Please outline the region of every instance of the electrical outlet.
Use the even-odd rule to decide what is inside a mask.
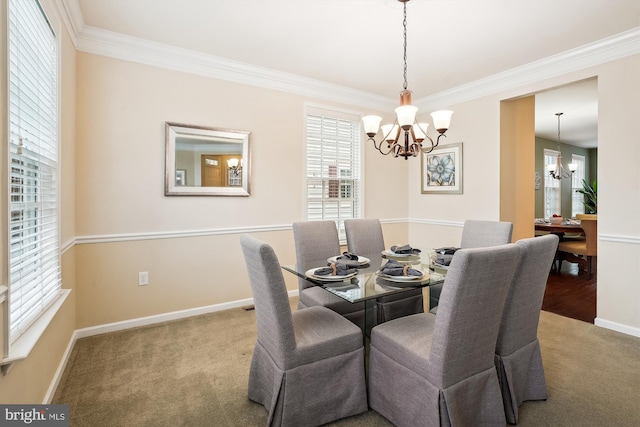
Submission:
[[[139,286],[149,285],[149,276],[148,272],[139,272],[139,278],[138,282]]]

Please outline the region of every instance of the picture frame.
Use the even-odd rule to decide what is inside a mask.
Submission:
[[[187,185],[186,174],[186,170],[184,169],[177,169],[176,172],[175,186],[185,186]]]
[[[421,194],[463,194],[463,142],[457,143],[439,146],[430,151],[423,149],[421,155],[421,181],[422,183]]]

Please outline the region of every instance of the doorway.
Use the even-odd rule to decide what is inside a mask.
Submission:
[[[502,101],[500,108],[500,171],[500,218],[514,223],[513,241],[534,236],[534,218],[545,216],[541,212],[543,188],[538,188],[536,177],[542,178],[546,172],[542,161],[536,161],[544,155],[538,153],[537,143],[541,138],[554,148],[558,148],[557,112],[563,112],[561,140],[574,145],[591,144],[580,149],[588,151],[586,179],[590,181],[597,179],[597,78],[592,78],[544,91],[521,98]],[[597,267],[591,278],[574,264],[564,262],[562,271],[550,273],[543,309],[562,315],[593,323],[596,307]],[[572,194],[575,190],[575,185],[569,185],[562,195],[565,199],[562,210],[563,217],[573,217],[575,212],[572,207]],[[562,151],[562,157],[571,159],[574,153]]]

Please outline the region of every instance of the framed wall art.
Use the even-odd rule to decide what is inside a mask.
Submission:
[[[463,175],[462,171],[463,163],[463,142],[458,143],[439,146],[434,149],[430,152],[422,151],[421,156],[422,188],[421,194],[463,194]]]

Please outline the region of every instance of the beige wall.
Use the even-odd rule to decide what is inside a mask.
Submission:
[[[294,263],[291,222],[303,220],[304,144],[304,103],[326,104],[299,96],[151,67],[84,53],[78,53],[77,177],[77,215],[76,220],[78,268],[78,328],[249,298],[250,294],[238,238],[243,232],[258,230],[256,235],[273,245],[282,263]],[[164,197],[164,121],[238,129],[251,131],[251,196],[247,198],[225,197]],[[407,218],[406,163],[402,160],[380,156],[367,146],[365,150],[365,215],[384,219]],[[407,225],[385,224],[386,237],[393,243],[406,241]],[[150,285],[143,287],[137,285],[139,271],[148,271]],[[297,289],[297,281],[287,278],[289,289]],[[157,239],[162,233],[174,233],[175,238]],[[353,110],[349,105],[337,108]],[[191,231],[196,237],[184,237]]]
[[[305,99],[297,96],[237,85],[87,54],[79,54],[78,137],[82,142],[77,155],[78,175],[84,178],[78,185],[78,216],[75,227],[81,244],[86,237],[97,236],[98,243],[78,246],[82,267],[79,271],[80,300],[84,302],[108,292],[114,280],[104,275],[91,272],[102,270],[98,265],[127,265],[127,272],[118,272],[119,289],[100,311],[79,302],[78,317],[80,327],[137,317],[135,312],[128,311],[119,303],[143,292],[154,294],[151,311],[179,310],[189,306],[189,300],[173,299],[176,283],[165,281],[164,267],[172,262],[164,258],[169,246],[164,240],[151,241],[145,251],[161,253],[150,263],[133,250],[126,264],[119,263],[111,248],[120,246],[105,241],[116,235],[134,236],[139,233],[183,232],[193,230],[214,230],[214,235],[184,243],[178,239],[174,243],[191,254],[194,247],[224,248],[234,240],[216,233],[227,233],[231,228],[260,227],[267,232],[283,226],[287,230],[274,234],[270,244],[289,249],[280,251],[283,263],[292,262],[293,243],[288,228],[291,222],[302,219],[302,189],[293,182],[303,182],[302,113]],[[635,112],[639,107],[619,74],[638,65],[635,57],[454,106],[454,121],[446,142],[464,142],[464,192],[462,196],[420,194],[420,164],[417,158],[407,161],[380,156],[369,147],[366,151],[366,215],[400,221],[409,217],[408,231],[413,245],[426,248],[458,243],[461,223],[466,217],[500,219],[500,102],[516,98],[559,85],[594,76],[606,81],[617,99],[626,99],[625,108]],[[250,198],[164,198],[162,185],[163,133],[162,124],[166,120],[233,127],[252,130],[254,192]],[[599,231],[604,237],[599,263],[599,289],[613,286],[613,292],[597,302],[599,321],[638,328],[638,321],[634,315],[639,304],[636,286],[621,286],[606,275],[608,263],[616,263],[620,256],[606,257],[609,245],[632,256],[637,249],[637,217],[614,222],[617,229],[622,223],[624,232],[614,232],[607,223],[605,206]],[[209,270],[189,272],[205,290],[206,298],[196,298],[201,305],[214,304],[228,297],[249,295],[246,282],[240,283],[232,295],[225,289],[227,278],[212,281]],[[608,148],[616,153],[628,147],[631,158],[638,150],[626,133],[615,138]],[[604,115],[599,124],[601,136],[627,124],[620,124],[619,116],[608,117]],[[143,290],[136,286],[137,271],[150,271],[151,285]],[[233,268],[242,270],[242,261],[236,245]],[[514,176],[514,180],[529,188],[531,178]],[[122,171],[137,170],[139,178],[129,184],[130,177]],[[218,271],[229,264],[218,264],[214,257],[209,267]],[[270,166],[283,158],[287,167],[275,170]],[[610,95],[600,87],[600,102],[606,102]],[[235,97],[231,108],[223,108],[231,93]],[[633,181],[620,179],[620,187],[629,187]],[[608,167],[601,163],[600,171],[603,181]],[[286,124],[284,118],[298,116],[299,120]],[[274,122],[291,129],[290,133],[281,131]],[[402,176],[407,176],[406,191],[400,184]],[[407,236],[401,233],[393,242],[403,241]],[[629,194],[625,194],[622,206],[629,204]],[[182,88],[162,92],[164,86]],[[631,195],[631,211],[637,210]],[[612,299],[618,293],[629,298]],[[617,234],[628,242],[616,241]],[[150,313],[142,307],[139,315]],[[212,116],[222,122],[212,124]],[[617,311],[618,303],[627,308]],[[90,159],[101,159],[98,165]]]

